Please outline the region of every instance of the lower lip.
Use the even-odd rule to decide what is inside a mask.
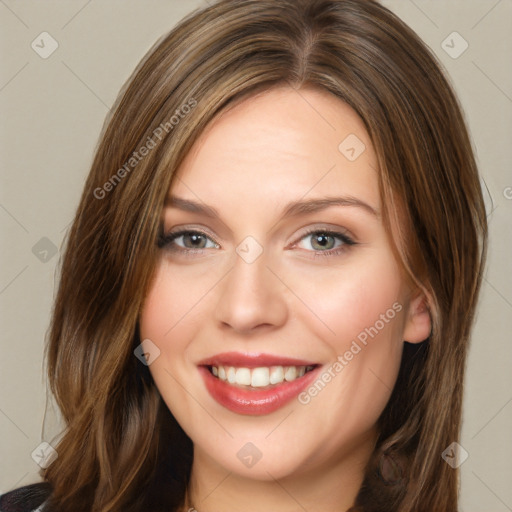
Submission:
[[[247,415],[262,415],[269,414],[279,409],[285,405],[304,390],[314,379],[320,368],[321,367],[317,367],[303,376],[293,381],[275,385],[271,388],[263,390],[249,390],[233,386],[228,383],[213,376],[207,367],[202,366],[198,367],[206,386],[206,387],[211,396],[221,405],[235,413]]]

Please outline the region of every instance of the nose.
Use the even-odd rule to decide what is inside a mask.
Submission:
[[[252,333],[265,328],[269,329],[281,327],[286,321],[288,316],[288,310],[286,302],[286,288],[276,275],[267,266],[264,254],[254,262],[248,263],[241,258],[237,256],[234,266],[223,280],[219,295],[215,313],[216,319],[224,328],[230,328],[238,333]]]

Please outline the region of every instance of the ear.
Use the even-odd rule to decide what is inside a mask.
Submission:
[[[419,290],[417,290],[410,302],[406,316],[405,325],[403,335],[403,340],[412,343],[419,343],[426,340],[430,336],[432,324],[427,300],[424,294]]]

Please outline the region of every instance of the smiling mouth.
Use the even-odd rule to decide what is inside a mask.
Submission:
[[[224,382],[234,387],[251,390],[259,390],[270,389],[286,382],[292,382],[302,377],[306,374],[314,370],[318,365],[296,366],[265,366],[252,368],[221,365],[207,365],[206,367],[211,374],[219,380]]]
[[[211,397],[220,405],[235,413],[245,415],[263,415],[272,413],[289,403],[312,382],[321,370],[322,365],[306,359],[298,359],[280,355],[268,354],[250,354],[238,352],[227,352],[212,356],[199,362],[198,369],[207,390]]]

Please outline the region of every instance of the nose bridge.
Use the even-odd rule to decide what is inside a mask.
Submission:
[[[250,240],[247,244],[241,243],[237,249],[237,254],[232,268],[225,278],[218,299],[216,310],[217,321],[230,326],[237,331],[247,331],[264,324],[276,326],[280,325],[286,320],[287,312],[284,294],[283,286],[280,282],[267,267],[268,261],[267,256],[263,250],[256,256],[255,248],[251,246]]]

